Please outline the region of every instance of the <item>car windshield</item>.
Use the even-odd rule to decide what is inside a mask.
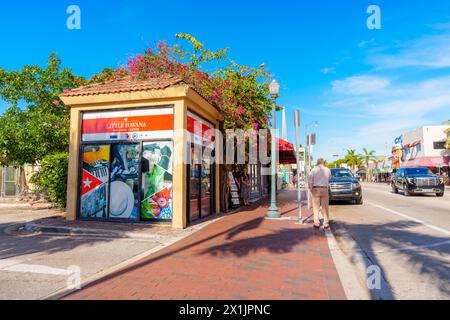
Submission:
[[[427,168],[406,168],[405,171],[406,175],[410,175],[427,174],[433,174],[431,170]]]
[[[344,169],[332,169],[331,171],[333,179],[334,178],[353,178],[353,174],[348,170]]]

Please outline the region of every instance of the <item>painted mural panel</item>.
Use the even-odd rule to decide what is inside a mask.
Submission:
[[[82,167],[81,190],[80,215],[81,218],[94,219],[106,219],[108,216],[108,197],[110,158],[110,147],[105,145],[91,146],[83,146],[83,162]]]
[[[140,144],[118,144],[111,146],[112,154],[110,186],[111,193],[110,202],[110,218],[117,219],[138,220],[139,214],[139,183],[140,161]]]
[[[172,186],[173,186],[173,141],[160,141],[158,142],[148,142],[143,144],[142,183],[142,190],[141,215],[142,219],[147,220],[171,220],[173,216]]]

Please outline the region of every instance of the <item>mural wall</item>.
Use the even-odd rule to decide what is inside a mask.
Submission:
[[[173,145],[172,141],[161,141],[159,142],[147,142],[143,144],[142,182],[141,218],[145,220],[153,219],[162,220],[170,220],[173,216],[172,190],[173,186],[173,161],[172,157],[173,151]]]
[[[139,208],[139,187],[140,153],[140,144],[117,144],[112,146],[111,177],[110,181],[111,185],[110,210],[110,218],[117,219],[125,219],[138,220]]]
[[[110,145],[101,145],[99,146],[83,146],[83,156],[81,186],[80,217],[91,219],[107,219],[108,215],[108,200],[110,156]]]

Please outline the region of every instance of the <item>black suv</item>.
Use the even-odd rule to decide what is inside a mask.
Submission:
[[[357,204],[362,205],[363,201],[362,188],[359,179],[355,177],[349,169],[342,168],[340,169],[331,169],[332,177],[331,175],[329,186],[330,201],[340,200],[345,201],[353,201]]]
[[[431,169],[425,168],[401,168],[393,175],[391,185],[393,193],[398,193],[399,189],[403,191],[405,196],[416,194],[435,193],[437,197],[443,197],[445,188],[443,179],[432,173]]]

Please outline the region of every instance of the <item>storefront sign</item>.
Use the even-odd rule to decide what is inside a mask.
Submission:
[[[162,139],[173,137],[174,119],[173,108],[147,108],[145,109],[140,109],[100,112],[84,113],[82,123],[82,139],[85,142],[100,141],[135,141],[151,139]]]
[[[187,130],[192,134],[191,138],[193,143],[195,144],[208,146],[214,139],[214,126],[208,122],[196,115],[188,111],[187,124]]]

